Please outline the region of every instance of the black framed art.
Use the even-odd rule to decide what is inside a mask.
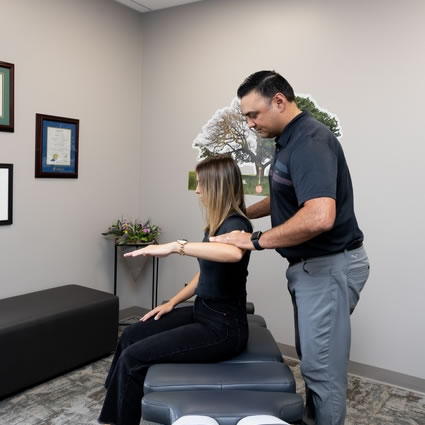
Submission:
[[[35,177],[60,178],[78,178],[78,152],[79,130],[79,120],[75,119],[48,115],[40,114],[36,114],[36,137],[35,160]]]
[[[11,225],[13,222],[13,164],[0,164],[0,225]]]

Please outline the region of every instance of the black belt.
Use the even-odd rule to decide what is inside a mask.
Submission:
[[[300,262],[310,260],[316,258],[323,257],[321,256],[333,255],[337,254],[342,253],[347,250],[347,251],[351,251],[359,248],[362,247],[363,243],[362,241],[355,241],[346,248],[342,250],[333,253],[325,254],[313,257],[293,257],[287,258],[287,260],[291,266]]]

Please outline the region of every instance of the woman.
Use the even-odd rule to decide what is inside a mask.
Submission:
[[[252,227],[246,216],[241,175],[239,168],[233,159],[227,156],[215,156],[200,162],[196,168],[197,185],[196,192],[205,208],[206,224],[203,242],[190,242],[182,240],[160,245],[153,245],[131,252],[127,256],[147,255],[165,257],[171,254],[187,255],[198,258],[200,270],[184,288],[166,303],[155,308],[142,317],[139,322],[128,327],[121,336],[105,385],[107,393],[99,419],[100,423],[111,423],[119,425],[139,425],[141,417],[141,400],[143,396],[143,383],[149,366],[156,363],[195,363],[218,362],[235,356],[244,349],[248,335],[246,312],[246,280],[250,251],[245,252],[233,245],[209,242],[208,237],[237,230],[252,232]],[[193,307],[173,308],[178,304],[197,294]]]

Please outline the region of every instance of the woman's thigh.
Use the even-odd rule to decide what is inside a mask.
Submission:
[[[199,323],[193,323],[167,330],[147,337],[133,344],[126,349],[124,354],[134,365],[134,362],[142,364],[167,363],[187,363],[214,362],[226,359],[234,355],[235,344],[229,330],[225,329],[218,333],[204,325]]]
[[[179,327],[192,323],[194,320],[192,307],[182,307],[174,309],[168,313],[162,316],[157,321],[152,317],[145,322],[140,321],[129,326],[125,329],[120,339],[120,343],[124,346],[123,348],[127,347],[137,342],[154,335]]]

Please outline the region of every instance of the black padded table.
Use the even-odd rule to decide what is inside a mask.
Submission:
[[[224,362],[203,364],[155,364],[149,368],[144,384],[144,396],[142,400],[142,414],[144,420],[169,425],[182,416],[191,415],[205,415],[213,418],[221,425],[236,425],[239,420],[247,416],[263,414],[272,415],[290,423],[299,423],[303,415],[303,398],[297,394],[294,376],[289,368],[284,362],[278,346],[269,330],[261,326],[254,325],[249,327],[249,337],[245,350],[238,355]]]

